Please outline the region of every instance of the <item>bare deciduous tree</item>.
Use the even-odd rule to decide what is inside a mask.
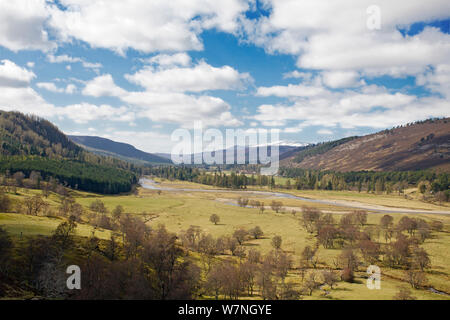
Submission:
[[[73,237],[75,234],[75,230],[77,226],[76,222],[74,220],[70,219],[69,220],[61,223],[54,232],[52,236],[52,239],[63,249],[67,248],[72,242],[73,241]]]
[[[320,285],[319,281],[318,281],[316,272],[314,271],[310,271],[312,272],[309,272],[305,279],[303,284],[305,291],[307,291],[310,296],[312,295],[313,291],[319,287]]]
[[[359,264],[359,260],[357,256],[351,248],[346,248],[345,250],[344,248],[338,258],[340,266],[344,269],[347,268],[353,271],[357,270]]]
[[[105,206],[104,202],[101,202],[103,201],[97,199],[91,203],[89,207],[92,211],[97,213],[99,214],[103,214],[107,212],[107,210]]]
[[[400,287],[399,286],[398,291],[394,297],[393,296],[393,300],[416,300],[416,299],[412,294],[411,290],[407,288],[403,287]]]
[[[308,207],[304,206],[306,207],[302,207],[302,220],[303,225],[305,228],[309,233],[313,233],[314,231],[314,226],[316,222],[320,219],[322,213],[317,209]]]
[[[317,253],[318,247],[315,247],[313,248],[309,246],[306,246],[302,252],[301,256],[301,260],[305,263],[306,266],[312,265],[315,268],[318,261]]]
[[[238,245],[242,245],[245,240],[246,240],[248,233],[248,231],[242,228],[241,228],[234,231],[233,236],[237,241],[240,244]]]
[[[273,200],[271,203],[271,206],[272,210],[276,212],[277,213],[282,209],[283,203],[280,201]]]
[[[241,207],[246,207],[248,205],[249,201],[249,199],[247,198],[239,197],[237,201],[238,205]]]
[[[282,237],[277,235],[272,238],[272,242],[271,243],[273,247],[277,250],[281,248],[282,242]]]
[[[0,212],[9,212],[11,208],[11,201],[9,197],[1,191],[0,194]]]
[[[333,287],[338,281],[338,276],[334,271],[330,270],[323,270],[322,273],[323,282],[329,286],[330,286],[331,289],[333,289]]]
[[[416,268],[421,270],[422,271],[423,271],[431,266],[431,261],[428,254],[425,249],[419,247],[415,247],[412,251],[412,268]]]
[[[361,251],[364,261],[368,264],[373,264],[377,261],[378,261],[380,254],[380,248],[378,244],[370,240],[361,240],[359,243],[359,247]]]
[[[32,197],[26,197],[24,201],[24,205],[26,212],[26,214],[30,215],[34,215],[37,216],[41,211],[45,205],[47,203],[38,195],[36,195]]]
[[[363,226],[367,223],[367,212],[363,210],[356,210],[358,211],[354,211],[354,214],[356,222]]]
[[[417,228],[417,222],[415,219],[407,217],[408,216],[403,216],[398,223],[397,227],[399,231],[407,231],[411,236],[414,235],[415,232]]]
[[[333,226],[329,225],[326,225],[319,229],[317,238],[320,244],[321,244],[326,248],[333,248],[334,246],[334,241],[336,237],[337,237],[339,233],[337,229]]]
[[[15,173],[14,172],[13,178],[15,181],[15,186],[18,187],[22,187],[23,185],[23,181],[25,177],[24,173],[20,171]]]
[[[253,239],[259,239],[264,234],[262,230],[259,226],[255,226],[255,227],[249,230],[249,234],[255,238]]]
[[[210,217],[210,221],[216,225],[220,222],[220,217],[216,214],[212,214]]]
[[[427,280],[424,272],[417,270],[410,269],[405,271],[405,279],[411,286],[413,288],[417,289],[425,285],[425,284]]]
[[[115,220],[118,221],[120,220],[120,218],[124,212],[124,210],[123,206],[119,205],[117,205],[112,212],[112,215]]]
[[[394,224],[394,218],[391,216],[387,214],[385,214],[380,220],[380,226],[385,229],[392,227]]]

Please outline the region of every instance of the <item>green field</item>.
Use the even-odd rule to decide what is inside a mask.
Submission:
[[[57,217],[43,217],[39,216],[37,217],[20,214],[2,213],[0,216],[0,225],[11,234],[18,237],[27,235],[28,236],[34,236],[41,235],[46,236],[51,235],[56,228],[64,219]],[[96,228],[86,224],[78,224],[76,231],[77,236],[87,237],[91,236],[95,231],[95,237],[102,239],[109,239],[110,235],[110,231]]]

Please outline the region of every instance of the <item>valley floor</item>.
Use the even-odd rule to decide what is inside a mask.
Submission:
[[[402,216],[413,214],[429,222],[440,221],[444,224],[443,230],[436,233],[422,245],[430,255],[432,267],[426,272],[428,283],[425,289],[412,289],[413,295],[419,299],[450,299],[450,256],[448,252],[450,248],[450,207],[429,204],[394,196],[363,194],[349,192],[307,191],[289,191],[289,193],[301,197],[327,201],[312,202],[295,198],[281,198],[266,193],[251,192],[231,192],[193,183],[155,179],[161,189],[140,187],[137,194],[131,195],[106,196],[83,192],[74,192],[76,202],[87,208],[96,199],[103,201],[110,212],[118,205],[123,206],[125,212],[146,217],[147,224],[153,227],[164,224],[168,230],[178,234],[192,226],[199,226],[202,231],[215,237],[229,235],[240,227],[248,229],[258,226],[264,231],[264,237],[247,241],[243,245],[245,249],[256,248],[264,254],[273,249],[271,243],[272,238],[277,235],[283,237],[282,250],[293,255],[294,268],[289,272],[287,281],[298,283],[300,278],[298,268],[301,251],[308,245],[313,246],[316,241],[315,236],[308,234],[301,225],[301,207],[306,206],[313,207],[334,214],[337,221],[341,215],[355,209],[353,205],[365,205],[369,211],[367,227],[378,225],[381,217],[380,210],[387,210],[396,224]],[[357,274],[355,283],[339,282],[334,290],[315,290],[312,296],[304,296],[303,299],[391,299],[400,287],[410,286],[404,281],[402,271],[389,268],[382,268],[381,290],[371,290],[366,287],[367,275],[362,268]],[[15,236],[24,235],[50,234],[58,223],[58,218],[29,216],[16,214],[0,214],[0,225]],[[319,261],[316,269],[333,268],[333,263],[341,252],[341,249],[326,249],[320,246],[318,253]],[[110,232],[80,223],[76,232],[81,236],[93,235],[106,239]],[[265,203],[263,213],[257,208],[237,206],[238,197],[245,197]],[[277,213],[270,208],[270,203],[273,199],[283,201],[283,209]],[[20,189],[15,200],[38,191]],[[217,214],[221,221],[215,226],[209,219],[212,214]],[[59,202],[57,196],[50,196],[49,201],[53,206]],[[376,240],[381,243],[386,243],[379,234]],[[375,214],[370,214],[373,209]]]

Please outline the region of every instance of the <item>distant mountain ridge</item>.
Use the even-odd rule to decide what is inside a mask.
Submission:
[[[230,154],[234,152],[234,164],[238,164],[237,158],[238,152],[243,155],[245,155],[245,164],[256,164],[254,163],[250,163],[250,156],[252,153],[256,154],[258,163],[260,162],[260,149],[267,148],[267,150],[263,152],[264,155],[267,151],[267,156],[270,157],[271,155],[271,147],[278,147],[279,159],[281,160],[286,158],[292,155],[292,153],[301,150],[306,147],[306,145],[297,143],[297,144],[290,145],[284,144],[286,142],[278,142],[271,145],[249,146],[240,146],[236,145],[230,148],[214,151],[210,151],[201,153],[191,154],[191,160],[193,164],[195,160],[200,161],[201,157],[203,157],[203,162],[205,159],[205,154],[211,155],[215,157],[217,153],[222,152],[222,164],[232,164],[227,162],[227,154]]]
[[[130,144],[118,142],[105,138],[94,136],[81,136],[69,135],[68,137],[75,143],[96,154],[115,157],[128,161],[138,163],[167,164],[171,163],[170,159],[139,150]]]
[[[450,171],[450,118],[443,119],[431,119],[381,131],[377,133],[359,137],[350,137],[334,141],[308,146],[298,151],[281,161],[282,166],[347,172],[352,171],[397,171],[427,169],[435,169],[446,172]]]

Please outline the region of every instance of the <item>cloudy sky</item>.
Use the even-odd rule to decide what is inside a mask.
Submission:
[[[450,2],[446,0],[411,0],[407,1],[375,0],[306,1],[298,0],[113,0],[104,1],[82,0],[0,0],[0,109],[36,114],[55,122],[65,133],[102,136],[129,143],[149,152],[167,152],[171,150],[170,134],[176,128],[193,126],[193,120],[202,120],[204,126],[219,128],[280,128],[283,141],[314,142],[335,139],[350,135],[371,133],[381,129],[431,117],[450,116]]]

